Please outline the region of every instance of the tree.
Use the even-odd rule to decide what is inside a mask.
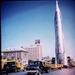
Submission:
[[[28,60],[28,64],[29,64],[34,61],[32,60]]]
[[[68,63],[70,63],[71,59],[71,57],[69,55],[67,58]]]
[[[52,57],[52,61],[51,59],[52,64],[55,64],[55,57]]]

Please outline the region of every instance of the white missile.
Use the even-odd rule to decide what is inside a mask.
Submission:
[[[61,63],[65,65],[67,65],[67,62],[65,54],[64,45],[63,41],[64,41],[63,37],[62,24],[61,19],[61,15],[60,10],[58,5],[58,1],[56,0],[56,4],[55,17],[54,21],[55,25],[55,50],[56,56],[57,64]]]

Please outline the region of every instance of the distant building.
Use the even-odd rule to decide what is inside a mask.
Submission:
[[[37,60],[41,60],[42,58],[42,46],[41,45],[36,43],[36,44],[30,46],[24,49],[28,51],[28,59],[31,60],[36,61]]]
[[[45,61],[49,61],[50,63],[51,59],[49,56],[45,56],[47,57],[43,57],[42,60]]]
[[[28,52],[22,49],[13,49],[15,50],[10,50],[2,51],[3,55],[2,58],[11,59],[16,59],[16,60],[21,62],[23,65],[28,64]]]

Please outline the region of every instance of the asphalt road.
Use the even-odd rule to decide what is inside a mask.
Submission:
[[[50,73],[41,74],[44,75],[75,75],[75,68],[71,68],[69,69],[64,69],[52,71],[50,71]],[[26,71],[22,72],[12,73],[10,73],[7,75],[26,75]],[[6,74],[2,74],[2,75],[6,75]]]

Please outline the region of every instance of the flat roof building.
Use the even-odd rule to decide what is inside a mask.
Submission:
[[[28,51],[28,59],[31,60],[35,61],[38,60],[42,60],[42,46],[39,44],[33,44],[35,45],[31,45],[28,47],[24,49]]]
[[[28,64],[28,52],[21,48],[20,49],[16,49],[10,50],[12,49],[8,50],[9,49],[2,51],[3,55],[2,58],[9,59],[14,59],[20,61],[23,65]]]

